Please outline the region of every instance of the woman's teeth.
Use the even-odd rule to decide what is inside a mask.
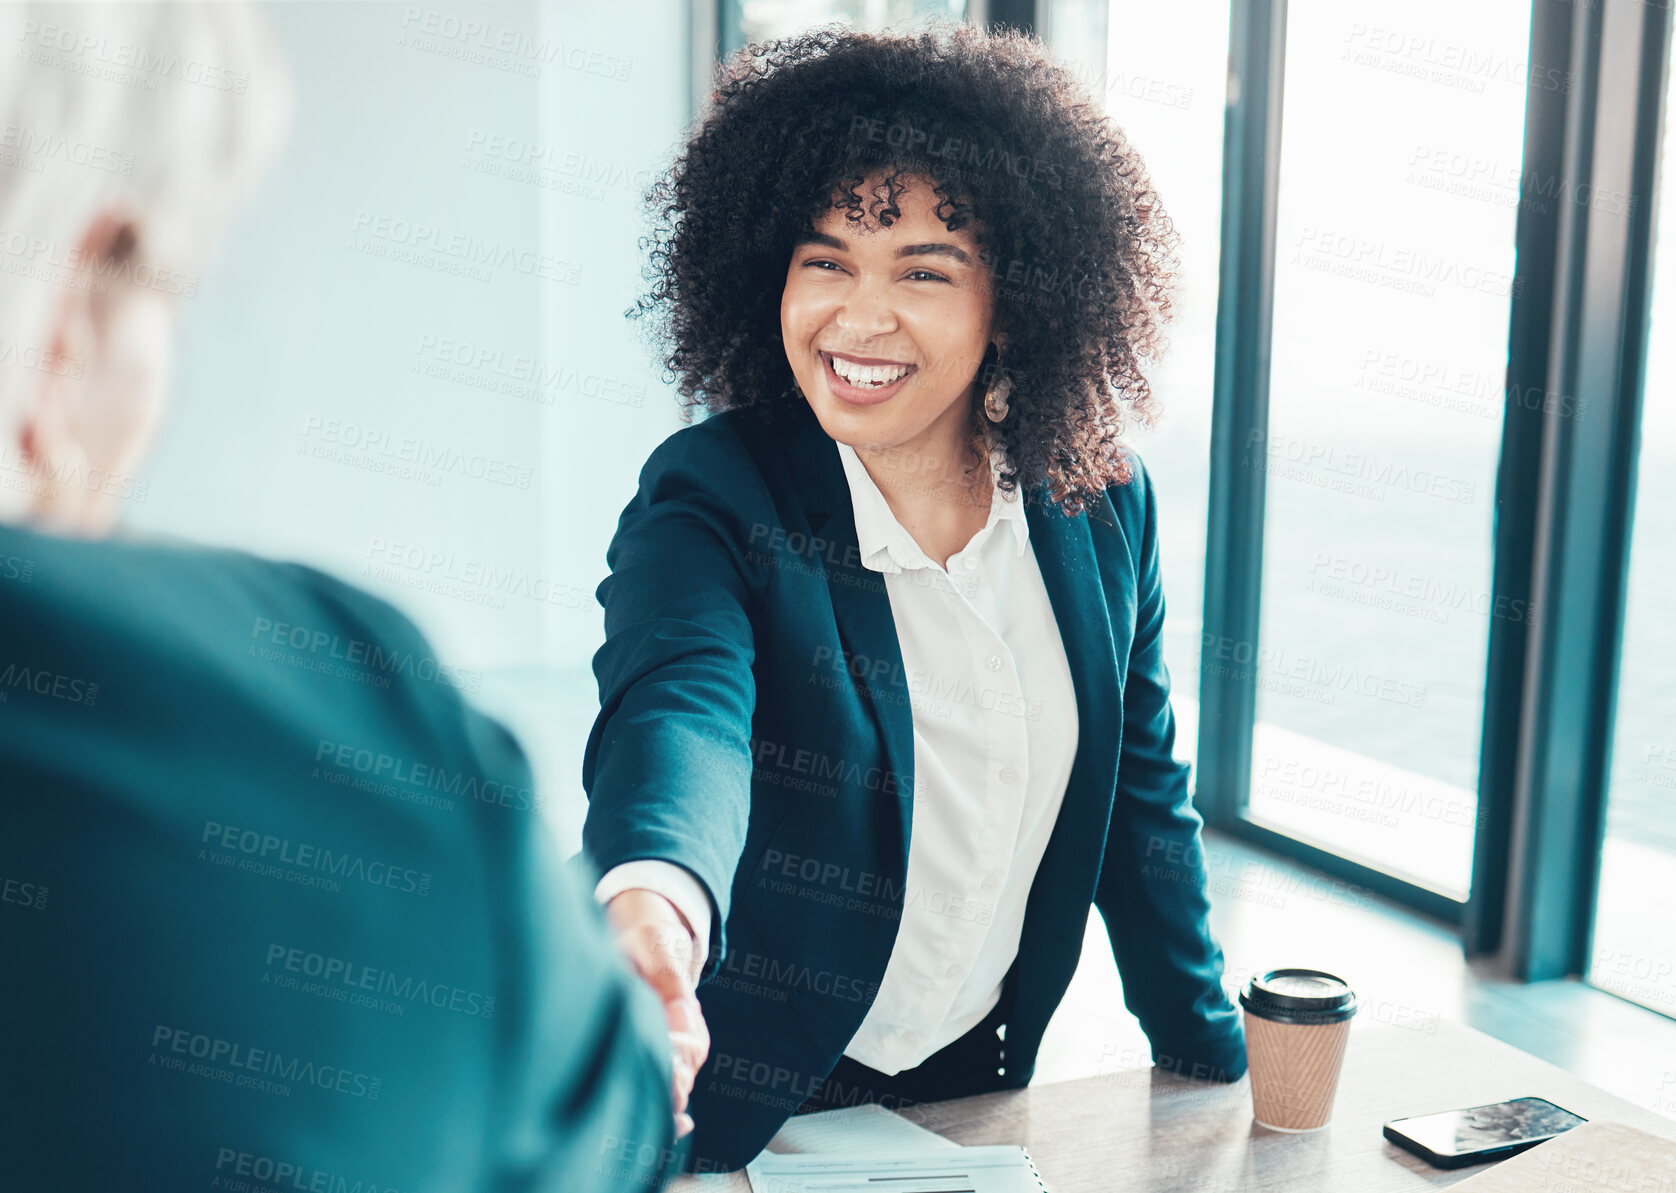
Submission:
[[[909,366],[894,365],[890,366],[867,366],[854,364],[832,356],[831,361],[834,372],[849,384],[861,387],[877,387],[892,384],[903,377],[909,370]]]

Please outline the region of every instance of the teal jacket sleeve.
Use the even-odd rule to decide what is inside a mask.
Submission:
[[[501,861],[505,900],[498,912],[502,981],[516,1029],[503,1038],[499,1169],[497,1189],[606,1193],[655,1190],[675,1168],[670,1059],[663,1010],[648,986],[629,974],[592,899],[573,868],[561,864],[553,841],[538,822],[515,834],[510,855]],[[486,744],[479,757],[505,757],[509,748],[523,765],[521,752],[498,722],[475,716],[472,736]]]
[[[1124,998],[1152,1043],[1155,1063],[1190,1077],[1233,1082],[1246,1071],[1246,1055],[1239,1015],[1221,986],[1224,954],[1209,930],[1208,880],[1201,837],[1202,820],[1189,799],[1189,765],[1174,760],[1175,721],[1170,704],[1170,677],[1163,658],[1164,591],[1162,586],[1155,492],[1138,456],[1132,456],[1135,492],[1114,493],[1113,499],[1144,502],[1137,562],[1138,586],[1136,624],[1124,691],[1122,740],[1113,814],[1095,902],[1105,921],[1121,973],[1138,975],[1144,966],[1153,977],[1145,983],[1124,979]]]
[[[731,887],[748,829],[752,765],[750,736],[756,697],[753,623],[767,569],[753,544],[769,530],[771,503],[757,468],[738,439],[702,422],[673,434],[653,452],[640,474],[638,491],[623,513],[606,558],[612,572],[596,591],[604,610],[606,640],[593,659],[601,706],[584,751],[583,784],[591,801],[583,832],[584,851],[601,872],[633,859],[660,859],[686,867],[703,883],[715,904],[705,978],[714,973],[724,956]]]

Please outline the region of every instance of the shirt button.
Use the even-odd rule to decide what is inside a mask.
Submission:
[[[987,658],[986,663],[989,670],[993,672],[998,672],[1003,667],[1003,659],[997,654],[992,654]]]
[[[1001,769],[1000,778],[1007,783],[1013,783],[1018,777],[1018,773],[1014,768],[1009,767]]]
[[[979,562],[976,557],[967,557],[963,562],[963,567],[969,571],[975,570],[978,566]]]
[[[997,884],[997,878],[993,875],[987,875],[982,879],[981,886],[984,891],[990,891],[994,889]]]
[[[912,1031],[907,1031],[901,1034],[903,1042],[909,1046],[917,1046],[919,1039],[918,1034]]]
[[[961,965],[955,964],[948,967],[946,971],[946,975],[951,978],[959,977],[963,971]]]

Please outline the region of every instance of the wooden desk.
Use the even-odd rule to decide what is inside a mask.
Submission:
[[[1290,1135],[1258,1127],[1252,1120],[1248,1080],[1224,1086],[1191,1082],[1149,1068],[907,1108],[902,1116],[962,1144],[1018,1143],[1028,1147],[1051,1193],[1251,1193],[1282,1189],[1299,1193],[1381,1193],[1448,1186],[1484,1169],[1482,1165],[1451,1171],[1436,1170],[1381,1138],[1380,1125],[1393,1118],[1488,1103],[1525,1095],[1543,1096],[1587,1118],[1620,1121],[1676,1141],[1676,1122],[1600,1090],[1565,1071],[1464,1026],[1438,1021],[1435,1034],[1373,1024],[1353,1030],[1331,1124],[1319,1133]],[[741,1172],[708,1187],[748,1191]],[[700,1189],[690,1177],[669,1184],[676,1193]]]

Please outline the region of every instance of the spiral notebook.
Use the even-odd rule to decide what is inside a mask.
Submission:
[[[1014,1145],[939,1148],[915,1155],[861,1157],[820,1154],[760,1154],[746,1170],[754,1193],[908,1193],[1043,1193],[1045,1188],[1026,1148]]]

